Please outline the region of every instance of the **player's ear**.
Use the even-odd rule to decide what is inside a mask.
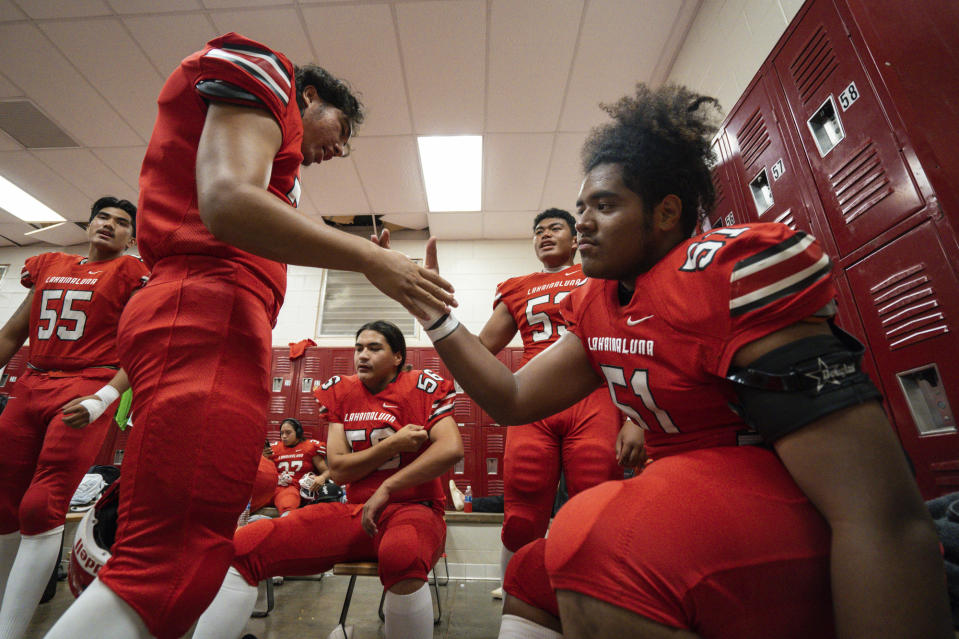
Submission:
[[[302,91],[302,95],[307,105],[319,99],[318,93],[316,87],[312,85],[306,85]]]
[[[682,202],[680,198],[674,194],[668,194],[654,207],[653,214],[653,218],[654,226],[663,231],[670,231],[680,223],[682,210]]]
[[[136,248],[137,244],[136,238],[132,236],[131,236],[129,240],[128,240],[125,248],[128,249],[132,249]]]

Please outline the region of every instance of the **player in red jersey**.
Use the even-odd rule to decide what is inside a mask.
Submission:
[[[4,461],[0,466],[0,598],[0,635],[7,639],[23,636],[58,556],[64,519],[72,494],[97,455],[113,419],[104,409],[127,388],[124,375],[118,372],[118,358],[115,342],[116,328],[121,313],[132,293],[143,286],[149,271],[138,258],[123,254],[134,243],[136,207],[128,201],[106,196],[93,203],[87,234],[89,241],[87,256],[50,252],[27,258],[20,282],[31,291],[0,331],[0,365],[6,365],[29,336],[30,359],[0,419],[0,436],[4,449]],[[86,406],[70,400],[98,392],[110,401],[93,400],[101,407],[91,415]]]
[[[310,473],[316,475],[310,487],[321,487],[329,477],[329,471],[325,462],[326,450],[325,443],[310,439],[306,439],[299,421],[293,418],[288,418],[281,423],[280,432],[281,440],[270,445],[269,456],[276,466],[278,474],[278,482],[272,500],[281,515],[300,506],[301,502],[301,480]]]
[[[642,432],[634,423],[625,422],[604,389],[598,388],[586,400],[545,419],[507,429],[504,476],[504,521],[502,531],[501,574],[505,574],[509,559],[520,547],[546,534],[561,468],[565,476],[570,498],[588,487],[623,476],[617,460],[624,465],[636,465],[642,447]],[[533,222],[533,248],[543,267],[542,271],[506,280],[497,286],[493,313],[479,334],[479,340],[495,355],[519,332],[523,342],[522,366],[557,340],[566,330],[560,311],[560,301],[587,281],[580,266],[573,263],[577,248],[574,218],[567,211],[553,208],[538,213]],[[508,599],[505,605],[508,610],[512,603]]]
[[[328,458],[334,481],[346,485],[347,503],[320,503],[301,508],[280,519],[257,521],[238,530],[235,537],[236,557],[217,597],[199,621],[193,639],[235,639],[239,637],[254,606],[258,581],[276,575],[310,575],[330,569],[336,562],[376,560],[385,590],[385,636],[389,639],[419,639],[433,635],[432,603],[425,579],[445,548],[444,494],[440,479],[464,454],[457,425],[451,415],[455,393],[452,383],[427,370],[404,371],[406,348],[402,332],[390,322],[378,321],[363,325],[356,334],[355,376],[334,376],[313,391],[329,417]]]
[[[569,333],[513,375],[450,315],[430,320],[428,333],[454,376],[475,401],[502,424],[525,423],[573,403],[603,384],[627,414],[646,428],[652,463],[635,479],[605,483],[581,493],[560,510],[547,539],[523,548],[510,564],[505,588],[535,594],[551,588],[533,588],[537,548],[557,597],[563,637],[878,637],[952,637],[937,536],[874,387],[860,368],[862,346],[835,326],[830,261],[811,237],[781,225],[753,224],[712,230],[690,239],[700,215],[712,206],[708,110],[715,101],[671,85],[654,91],[641,84],[635,93],[606,108],[614,120],[591,135],[584,150],[585,179],[579,195],[579,248],[589,283],[563,300]],[[553,636],[546,627],[508,626],[502,636]]]
[[[300,192],[299,168],[345,155],[350,135],[363,118],[361,106],[345,84],[315,65],[296,67],[283,55],[237,34],[226,34],[184,59],[168,78],[158,98],[158,118],[140,171],[141,254],[155,276],[123,314],[118,333],[119,358],[128,372],[136,398],[134,431],[127,445],[116,539],[109,562],[50,632],[49,636],[180,637],[213,598],[233,555],[232,537],[238,517],[248,503],[265,434],[272,329],[284,295],[286,263],[360,271],[378,288],[418,314],[453,302],[449,284],[401,256],[296,212]],[[216,446],[190,446],[201,423]]]

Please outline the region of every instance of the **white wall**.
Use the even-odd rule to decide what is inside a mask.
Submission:
[[[686,85],[698,92],[716,97],[726,113],[732,108],[802,5],[802,0],[704,0],[668,77],[668,81]]]

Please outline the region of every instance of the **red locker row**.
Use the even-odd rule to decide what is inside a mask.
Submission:
[[[713,227],[760,220],[782,222],[818,237],[833,260],[840,299],[839,323],[869,345],[866,368],[883,389],[888,413],[916,468],[920,487],[927,498],[959,489],[959,441],[952,407],[959,405],[959,340],[952,321],[959,320],[959,190],[959,134],[955,125],[959,112],[959,84],[941,79],[958,77],[959,69],[959,4],[935,3],[918,12],[909,0],[810,0],[805,4],[727,118],[714,144],[719,163],[713,170],[718,202],[710,219]],[[924,82],[932,72],[941,80]]]

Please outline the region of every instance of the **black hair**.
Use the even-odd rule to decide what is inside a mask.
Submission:
[[[576,221],[574,217],[568,211],[556,208],[550,208],[539,213],[534,219],[532,227],[535,231],[536,226],[544,219],[553,218],[562,219],[568,226],[572,235],[575,237],[577,233],[575,229]]]
[[[302,94],[307,86],[313,86],[316,90],[318,95],[323,102],[340,110],[347,118],[351,127],[351,136],[355,132],[365,117],[363,105],[356,96],[347,81],[337,78],[321,67],[313,63],[295,67],[296,98],[301,114],[307,106]]]
[[[361,333],[366,330],[376,331],[382,335],[393,352],[401,354],[401,360],[396,370],[403,371],[406,360],[406,345],[405,338],[402,332],[396,325],[391,322],[383,320],[376,320],[365,324],[356,331],[355,338],[358,338]]]
[[[675,194],[682,202],[681,224],[685,237],[692,235],[698,221],[710,212],[714,204],[715,194],[709,168],[713,161],[710,141],[716,130],[715,122],[721,106],[714,98],[697,94],[682,86],[668,84],[654,90],[645,84],[636,84],[635,94],[624,96],[614,103],[600,105],[615,121],[592,130],[582,150],[583,169],[586,174],[600,164],[615,164],[621,167],[624,184],[642,198],[644,206],[651,208],[669,194]]]
[[[281,424],[281,428],[283,423],[290,423],[293,427],[296,436],[298,440],[304,440],[304,433],[303,428],[300,422],[295,418],[289,417],[282,420]]]
[[[136,237],[136,221],[137,207],[132,203],[125,199],[120,199],[110,196],[104,196],[95,201],[91,208],[91,213],[88,222],[91,222],[101,210],[108,207],[117,208],[125,212],[130,216],[132,232],[132,236]]]

